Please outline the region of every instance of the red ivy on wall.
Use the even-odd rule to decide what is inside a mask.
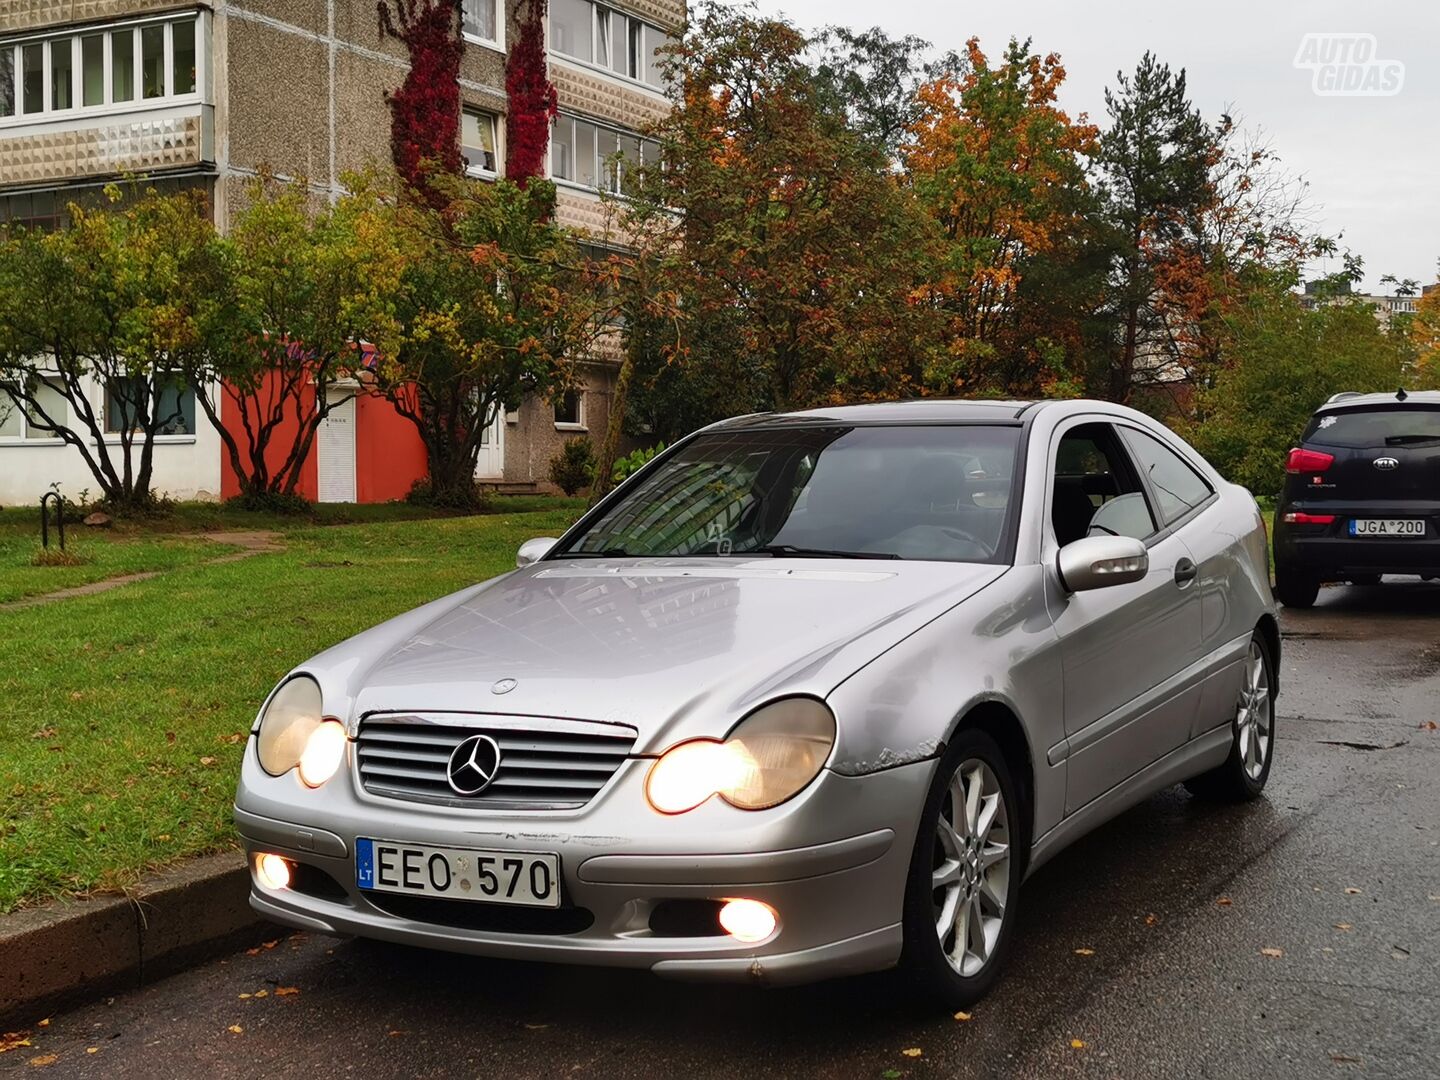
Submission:
[[[463,48],[460,0],[379,0],[377,6],[381,36],[391,36],[406,45],[411,66],[401,87],[387,98],[392,114],[391,148],[394,164],[403,181],[439,207],[446,201],[428,185],[427,176],[436,169],[459,174],[464,166],[459,146],[461,105],[458,79]]]
[[[558,111],[557,92],[549,80],[545,47],[545,18],[548,0],[516,0],[516,15],[519,25],[518,39],[510,49],[506,67],[507,115],[506,176],[523,187],[531,177],[544,177],[551,125]]]

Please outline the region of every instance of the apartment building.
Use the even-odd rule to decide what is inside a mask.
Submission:
[[[409,66],[402,44],[380,38],[375,0],[8,0],[0,6],[0,221],[51,228],[63,223],[68,202],[96,200],[108,182],[140,174],[161,191],[203,187],[223,229],[244,198],[245,184],[262,169],[310,185],[318,198],[338,194],[345,173],[388,159],[390,117],[385,95],[399,86]],[[559,190],[558,220],[603,240],[602,191],[624,191],[626,166],[606,167],[616,152],[635,162],[654,152],[637,131],[668,108],[654,56],[685,20],[685,0],[550,0],[548,19],[549,64],[561,111],[552,133],[550,170]],[[368,403],[351,401],[334,413],[317,440],[306,493],[322,500],[376,499],[403,496],[418,460],[414,436]],[[508,487],[543,483],[551,457],[566,437],[605,429],[613,365],[598,357],[587,366],[586,386],[559,403],[529,400],[488,431],[477,478]],[[517,32],[516,0],[463,0],[462,149],[471,175],[490,179],[504,172],[505,49]],[[26,417],[12,409],[0,416],[0,504],[32,501],[57,481],[72,495],[91,482],[77,452],[28,428]],[[157,450],[156,489],[180,498],[217,498],[225,487],[219,440],[191,399],[176,410],[180,416]],[[385,476],[365,476],[366,462],[384,463]],[[95,386],[92,404],[105,410],[106,388]]]

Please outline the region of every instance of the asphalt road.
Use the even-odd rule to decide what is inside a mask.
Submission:
[[[1440,717],[1440,587],[1389,582],[1376,589],[1328,588],[1313,612],[1287,613],[1276,761],[1266,799],[1243,807],[1213,807],[1168,790],[1086,838],[1037,874],[1023,891],[1019,938],[1006,979],[967,1021],[917,1012],[892,974],[777,992],[676,984],[635,973],[502,963],[301,934],[53,1018],[26,1049],[0,1055],[0,1074],[96,1077],[626,1077],[777,1076],[874,1077],[978,1076],[1213,1077],[1440,1077],[1440,733],[1425,726]]]

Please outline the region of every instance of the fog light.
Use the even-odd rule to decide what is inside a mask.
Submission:
[[[740,942],[752,943],[764,940],[774,933],[778,924],[776,912],[768,904],[752,899],[733,899],[726,902],[719,912],[719,924],[731,936]]]
[[[282,857],[272,853],[266,853],[259,856],[256,863],[257,876],[263,885],[274,891],[281,891],[289,886],[291,878],[290,864]]]
[[[308,738],[298,764],[300,777],[305,784],[313,788],[321,786],[333,776],[343,762],[347,739],[344,726],[337,721],[327,720],[319,725]]]

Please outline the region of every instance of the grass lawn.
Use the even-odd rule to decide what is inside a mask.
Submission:
[[[581,512],[576,500],[499,500],[491,515],[407,521],[399,508],[345,508],[356,515],[386,510],[393,519],[328,528],[287,518],[263,525],[249,514],[236,521],[214,507],[214,528],[280,527],[287,550],[220,565],[186,565],[192,544],[117,531],[92,541],[95,565],[121,566],[132,548],[167,552],[177,560],[169,573],[102,594],[0,613],[0,912],[55,896],[124,887],[147,868],[233,844],[230,811],[244,737],[264,696],[285,672],[311,654],[397,613],[513,567],[516,547],[534,535],[556,535]],[[18,539],[10,510],[0,516],[0,551],[11,552]],[[173,531],[196,531],[197,510],[186,525]],[[6,563],[0,580],[20,579]]]

